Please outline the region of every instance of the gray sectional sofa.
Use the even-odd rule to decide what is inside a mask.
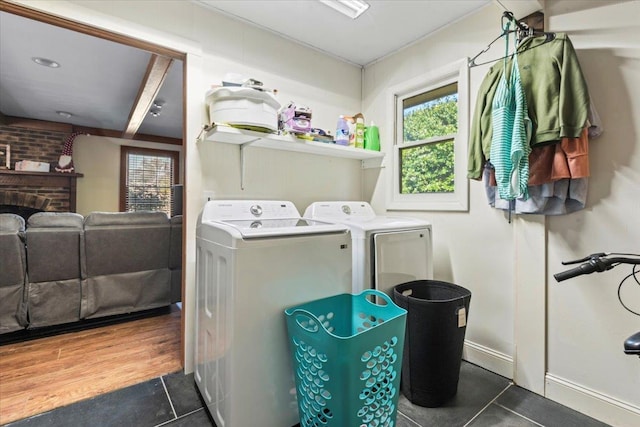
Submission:
[[[125,314],[162,307],[181,301],[182,249],[182,216],[170,218],[162,212],[92,213],[85,217],[74,213],[41,212],[30,216],[27,224],[20,216],[0,213],[0,334],[26,329],[33,329],[116,315]]]

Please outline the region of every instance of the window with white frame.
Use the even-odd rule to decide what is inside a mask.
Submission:
[[[468,130],[468,63],[465,59],[393,87],[389,90],[390,110],[394,112],[394,131],[391,157],[392,161],[387,206],[388,210],[413,210],[468,211],[468,181],[466,177],[466,163]]]

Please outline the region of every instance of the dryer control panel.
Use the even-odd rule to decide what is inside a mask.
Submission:
[[[360,201],[332,201],[330,202],[316,202],[309,206],[305,212],[305,217],[312,218],[320,218],[342,220],[351,218],[356,219],[371,219],[376,217],[376,214],[369,203]]]

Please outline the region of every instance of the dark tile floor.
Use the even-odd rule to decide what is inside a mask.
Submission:
[[[583,427],[608,426],[589,417],[513,385],[509,380],[467,362],[462,362],[457,396],[444,406],[437,408],[426,408],[413,405],[401,394],[398,403],[399,413],[396,427],[454,426],[493,427],[499,426],[514,427],[544,426]],[[126,388],[6,425],[13,427],[33,426],[60,427],[110,427],[147,427],[170,426],[209,427],[214,426],[202,404],[193,379],[193,375],[185,375],[179,372]]]

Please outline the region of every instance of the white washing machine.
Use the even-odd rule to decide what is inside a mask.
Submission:
[[[217,427],[291,427],[299,422],[293,370],[290,358],[284,309],[313,300],[351,291],[351,239],[348,228],[343,225],[303,219],[293,204],[286,201],[229,201],[216,200],[207,202],[198,220],[196,242],[196,319],[195,380]]]
[[[353,277],[352,293],[359,293],[365,289],[374,288],[391,295],[393,289],[396,285],[414,280],[433,279],[432,246],[432,227],[430,223],[416,218],[384,216],[376,215],[369,203],[358,201],[328,201],[312,203],[306,210],[303,217],[307,218],[344,224],[350,228],[352,237]]]

